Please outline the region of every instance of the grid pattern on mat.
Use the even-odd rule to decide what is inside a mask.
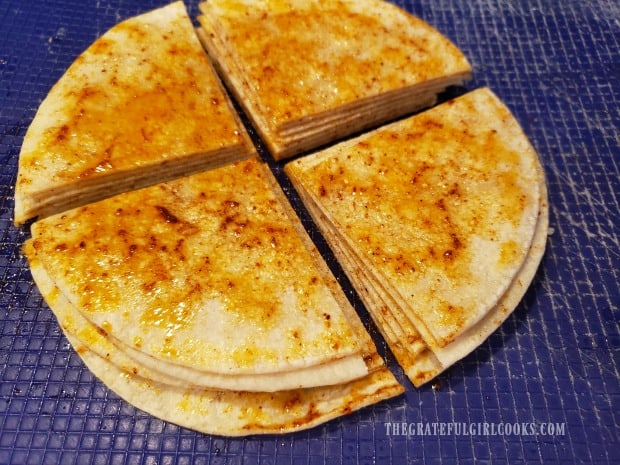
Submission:
[[[19,148],[28,125],[42,98],[76,56],[104,31],[122,19],[162,5],[162,1],[79,0],[51,0],[47,2],[4,0],[0,5],[0,464],[311,464],[438,463],[620,463],[619,419],[620,403],[620,287],[619,207],[620,177],[620,6],[613,0],[534,0],[520,3],[503,0],[407,0],[397,3],[429,22],[451,38],[469,57],[476,73],[466,89],[488,86],[511,108],[540,155],[546,171],[551,207],[551,232],[546,255],[531,288],[512,316],[477,350],[446,372],[431,386],[415,389],[408,383],[370,321],[282,173],[280,164],[271,165],[373,335],[390,367],[407,388],[404,395],[305,432],[290,435],[230,439],[199,434],[153,418],[122,401],[90,374],[67,342],[34,285],[19,247],[28,236],[28,228],[12,226],[13,192]],[[464,423],[478,425],[552,424],[557,434],[461,434],[431,429]],[[395,434],[393,425],[405,423],[410,435]],[[196,1],[186,3],[193,17],[198,13]]]

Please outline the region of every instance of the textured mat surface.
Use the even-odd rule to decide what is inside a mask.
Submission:
[[[620,7],[615,0],[424,0],[399,2],[449,36],[468,55],[476,72],[467,89],[489,85],[512,110],[540,154],[548,178],[552,228],[544,261],[527,295],[509,320],[477,350],[439,377],[437,383],[417,390],[407,381],[382,342],[379,347],[393,371],[405,385],[407,394],[306,432],[291,435],[228,439],[200,434],[157,420],[123,402],[92,376],[72,350],[33,283],[20,249],[29,232],[12,226],[13,193],[19,149],[26,130],[42,98],[76,56],[99,35],[120,20],[162,5],[161,1],[88,0],[0,1],[0,464],[278,464],[489,463],[620,463],[619,419],[620,403],[620,274],[619,207],[620,177]],[[377,334],[318,234],[313,234],[372,333]],[[281,166],[273,166],[303,219],[308,219],[281,174]],[[186,3],[195,18],[198,4]]]

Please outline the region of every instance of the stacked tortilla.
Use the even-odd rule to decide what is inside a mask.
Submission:
[[[38,214],[25,248],[34,279],[76,351],[95,374],[123,398],[158,417],[205,432],[226,435],[287,432],[307,428],[400,393],[404,390],[384,365],[364,327],[320,257],[268,169],[257,157],[202,49],[182,3],[178,2],[114,26],[79,57],[43,102],[26,137],[20,157],[15,214],[17,224]]]
[[[19,224],[33,217],[42,217],[120,193],[230,163],[248,156],[248,143],[225,92],[198,39],[182,2],[178,2],[117,24],[100,37],[71,65],[42,102],[26,134],[20,154],[15,200],[15,222]]]
[[[181,1],[115,25],[78,58],[44,100],[23,142],[16,188],[15,223],[39,217],[25,246],[35,281],[79,355],[98,377],[129,402],[159,417],[204,432],[227,435],[287,432],[307,428],[404,391],[381,360],[369,335],[310,240],[269,169],[257,155],[199,41]],[[481,90],[295,161],[285,168],[393,352],[415,385],[423,384],[479,345],[513,311],[531,280],[544,250],[547,221],[545,182],[537,157],[511,114],[489,90]],[[470,67],[463,55],[437,31],[392,5],[377,0],[269,1],[211,0],[201,5],[199,34],[220,73],[257,127],[276,160],[325,144],[434,103],[438,92],[469,77]]]
[[[403,391],[384,365],[361,322],[319,256],[264,164],[254,158],[235,164],[117,196],[34,222],[26,250],[35,280],[68,337],[92,371],[120,395],[146,411],[179,424],[211,433],[230,435],[283,432],[306,428]]]
[[[537,155],[510,112],[490,90],[479,89],[420,114],[290,163],[285,168],[317,224],[322,230],[396,357],[413,383],[419,387],[481,344],[504,320],[517,305],[531,281],[543,254],[547,234],[548,212],[544,177]]]
[[[463,54],[446,38],[426,23],[391,4],[380,0],[300,0],[278,1],[208,0],[200,5],[200,37],[226,83],[255,125],[274,158],[279,160],[328,143],[361,130],[432,105],[437,94],[449,86],[462,84],[470,76],[471,68]]]

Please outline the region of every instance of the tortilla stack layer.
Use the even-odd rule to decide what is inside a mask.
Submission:
[[[271,1],[267,0],[209,0],[200,4],[201,13],[199,35],[227,85],[256,127],[275,159],[280,160],[431,105],[436,101],[436,95],[450,86],[461,84],[470,77],[471,68],[466,58],[448,39],[426,23],[392,4],[379,0],[340,0],[336,1],[308,0]]]
[[[543,254],[547,235],[548,211],[544,175],[536,153],[509,111],[490,90],[482,88],[405,120],[384,127],[287,164],[286,171],[365,303],[392,350],[413,383],[418,386],[428,381],[481,344],[505,319],[517,305],[531,281]]]
[[[171,404],[170,418],[199,423],[204,420],[192,419],[181,400],[188,397],[198,403],[215,402],[214,413],[231,403],[234,412],[255,398],[268,398],[275,409],[280,399],[301,398],[291,425],[282,425],[274,410],[266,424],[252,418],[234,418],[228,432],[227,420],[212,426],[204,425],[204,431],[235,434],[273,430],[272,422],[287,430],[307,427],[346,411],[401,393],[402,388],[385,368],[360,320],[325,265],[265,164],[254,158],[192,176],[119,195],[40,220],[32,225],[32,236],[26,247],[33,275],[63,329],[92,369],[129,401],[141,398],[141,385],[151,385]],[[161,406],[145,404],[144,410],[158,412]],[[313,408],[320,409],[315,418],[304,420]],[[240,406],[230,400],[240,398]]]
[[[15,223],[20,224],[33,217],[43,217],[116,194],[183,176],[252,156],[254,149],[200,43],[182,2],[178,2],[119,23],[105,33],[77,58],[44,99],[27,132],[20,153],[15,195]]]

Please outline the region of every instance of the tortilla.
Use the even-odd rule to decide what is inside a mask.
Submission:
[[[333,386],[273,392],[249,392],[205,389],[182,381],[164,372],[152,371],[138,365],[91,324],[86,322],[52,282],[32,248],[32,242],[27,242],[25,248],[30,260],[32,273],[43,296],[58,317],[65,335],[89,369],[113,391],[136,407],[153,415],[176,424],[206,433],[230,436],[273,433],[279,434],[303,430],[378,402],[402,394],[403,388],[381,362],[372,364],[369,375],[357,380]]]
[[[95,201],[111,195],[183,176],[254,155],[253,147],[199,41],[182,2],[178,2],[119,23],[106,32],[79,56],[55,85],[41,104],[26,134],[19,157],[19,166],[15,192],[15,223],[20,224],[33,217],[42,217]]]
[[[433,104],[437,95],[449,86],[460,85],[471,76],[471,68],[465,56],[444,36],[428,24],[391,4],[380,0],[300,0],[278,1],[209,0],[200,4],[201,13],[199,35],[224,80],[255,125],[274,158],[279,160],[325,144]]]
[[[546,240],[547,210],[544,176],[537,155],[511,113],[489,89],[478,89],[459,98],[412,117],[290,163],[285,168],[317,223],[324,233],[396,355],[405,350],[400,359],[414,384],[420,385],[476,348],[508,315],[518,303],[540,261]],[[418,359],[425,368],[407,370],[407,366],[415,366]]]
[[[228,166],[120,195],[41,220],[32,225],[32,249],[48,277],[76,310],[138,365],[162,371],[188,382],[219,389],[270,391],[344,383],[364,376],[369,372],[368,360],[376,356],[374,345],[285,200],[268,168],[256,158]]]

